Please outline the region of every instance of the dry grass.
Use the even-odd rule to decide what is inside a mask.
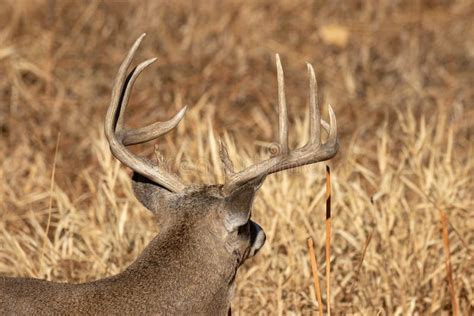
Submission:
[[[137,126],[172,114],[185,103],[191,107],[182,125],[158,144],[170,163],[188,183],[223,180],[216,149],[218,136],[228,140],[230,154],[242,167],[266,152],[261,145],[272,140],[275,129],[276,80],[273,55],[277,52],[283,57],[291,122],[290,137],[293,146],[304,143],[308,133],[306,60],[312,62],[318,74],[321,104],[332,103],[337,114],[342,149],[331,163],[333,195],[331,267],[331,306],[333,313],[378,314],[440,314],[452,311],[438,210],[446,211],[449,222],[449,243],[453,282],[461,314],[472,314],[474,302],[473,144],[473,7],[470,0],[425,2],[384,1],[317,3],[306,1],[235,1],[189,3],[185,1],[141,1],[140,7],[124,2],[23,1],[2,0],[0,6],[0,190],[0,272],[6,275],[41,277],[53,280],[79,282],[117,273],[129,265],[158,230],[151,217],[132,197],[128,172],[111,157],[102,132],[102,123],[116,70],[130,44],[142,32],[149,33],[140,53],[140,59],[158,55],[158,62],[137,84],[128,115],[130,125]],[[237,314],[310,314],[316,311],[306,244],[308,236],[313,237],[318,258],[324,258],[324,164],[269,177],[256,200],[253,217],[265,228],[269,239],[261,253],[240,271],[233,311]],[[150,155],[152,143],[136,149]],[[57,134],[61,134],[56,159],[55,154]],[[326,266],[320,262],[320,280]]]

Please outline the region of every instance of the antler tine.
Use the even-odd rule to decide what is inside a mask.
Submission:
[[[121,97],[120,106],[120,110],[118,116],[115,130],[120,133],[124,128],[124,114],[130,97],[131,91],[136,80],[143,70],[150,65],[155,62],[157,58],[153,58],[140,63],[138,66],[134,67],[127,77],[126,76],[125,85],[122,89],[124,92]]]
[[[234,167],[232,161],[229,156],[227,148],[225,144],[222,140],[219,141],[220,145],[220,152],[219,150],[220,157],[225,175],[225,178],[228,179],[234,174]]]
[[[309,75],[309,86],[310,92],[309,96],[310,102],[310,143],[318,147],[321,142],[321,126],[320,122],[321,120],[321,116],[319,108],[319,104],[317,96],[318,87],[316,78],[314,70],[311,64],[307,62],[307,66]]]
[[[126,57],[122,63],[116,76],[112,93],[111,102],[108,109],[106,117],[106,121],[113,122],[115,123],[109,126],[106,123],[105,128],[105,132],[107,137],[112,137],[113,133],[117,126],[118,121],[124,121],[119,117],[112,117],[116,115],[117,108],[121,107],[122,95],[122,90],[125,84],[126,86],[127,75],[126,73],[139,46],[146,34],[144,33],[135,41]],[[122,114],[123,110],[119,112]]]
[[[334,144],[333,145],[337,143],[337,126],[336,117],[331,105],[328,105],[328,109],[330,120],[330,126],[329,135],[327,141],[327,143],[332,144]]]
[[[177,126],[184,116],[187,107],[185,106],[170,120],[163,122],[156,122],[142,128],[123,130],[123,120],[125,109],[128,103],[133,86],[136,80],[143,70],[157,60],[156,58],[152,58],[141,63],[136,67],[132,71],[128,78],[124,94],[122,99],[122,103],[117,123],[116,132],[122,132],[123,144],[127,146],[146,142],[157,138],[165,134]]]
[[[142,34],[135,42],[121,65],[117,74],[112,93],[111,101],[106,115],[105,124],[105,133],[108,140],[111,151],[116,158],[131,169],[158,184],[171,191],[177,192],[182,191],[185,187],[175,175],[169,173],[161,167],[153,165],[150,161],[136,156],[126,149],[125,144],[134,144],[155,138],[165,133],[177,125],[184,113],[185,108],[178,113],[174,118],[163,124],[158,122],[142,128],[134,130],[123,130],[123,115],[133,83],[141,72],[145,68],[155,60],[153,59],[148,60],[140,64],[126,77],[126,72],[145,34]]]
[[[123,143],[125,146],[143,143],[157,138],[167,133],[176,127],[183,118],[187,109],[187,106],[184,106],[174,117],[167,121],[163,122],[156,122],[144,127],[139,128],[135,129],[128,129],[124,131]]]
[[[284,91],[283,73],[279,56],[277,54],[277,66],[279,109],[280,113],[279,118],[279,140],[282,147],[282,152],[278,155],[270,158],[231,175],[226,181],[223,190],[228,194],[240,186],[250,181],[259,177],[264,177],[269,174],[289,169],[330,159],[337,153],[338,149],[336,117],[331,106],[328,106],[329,118],[329,124],[321,119],[317,98],[317,83],[313,67],[309,64],[307,65],[310,79],[309,85],[310,91],[310,140],[305,146],[291,151],[288,150],[288,122],[286,110]],[[329,136],[324,144],[321,143],[321,126],[328,132]]]
[[[278,85],[278,103],[279,125],[279,134],[278,139],[280,147],[281,154],[287,154],[289,150],[288,143],[288,118],[286,102],[284,87],[284,75],[279,54],[276,54],[277,77]]]

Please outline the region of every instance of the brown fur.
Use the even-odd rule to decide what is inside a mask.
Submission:
[[[329,105],[329,124],[321,120],[317,99],[317,87],[314,69],[308,64],[310,79],[310,140],[303,147],[293,150],[288,148],[288,121],[284,89],[283,71],[279,56],[276,57],[279,103],[279,135],[278,152],[268,159],[235,173],[225,145],[221,143],[220,157],[222,161],[226,178],[225,184],[199,187],[186,187],[178,178],[161,167],[130,153],[124,146],[141,143],[157,138],[175,127],[183,117],[186,107],[166,123],[157,123],[138,129],[124,129],[123,115],[133,83],[140,73],[156,59],[151,59],[141,63],[126,75],[134,55],[145,35],[143,33],[134,43],[119,69],[112,93],[112,99],[106,115],[104,130],[112,152],[115,157],[134,171],[133,186],[136,197],[143,205],[155,214],[161,225],[161,232],[148,246],[134,263],[123,272],[113,277],[83,284],[61,284],[31,279],[5,278],[0,286],[0,312],[6,313],[37,314],[200,314],[223,315],[229,311],[231,299],[238,267],[249,257],[255,255],[265,242],[265,235],[260,226],[250,220],[252,203],[256,192],[268,174],[330,159],[338,152],[336,116]],[[321,126],[329,132],[325,144],[321,143]]]
[[[229,310],[238,267],[249,257],[254,255],[264,243],[265,235],[258,225],[250,221],[250,209],[254,195],[263,179],[250,182],[232,193],[224,196],[221,186],[209,186],[189,188],[180,193],[172,193],[153,183],[141,176],[135,174],[133,178],[133,186],[135,194],[142,204],[155,214],[160,224],[160,234],[154,238],[137,259],[123,273],[107,278],[81,284],[66,284],[28,278],[0,278],[0,314],[34,314],[38,315],[63,314],[152,314],[225,315]]]

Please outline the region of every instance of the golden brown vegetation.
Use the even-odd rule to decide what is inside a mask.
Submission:
[[[333,313],[381,314],[438,314],[452,310],[439,213],[447,213],[454,296],[462,314],[472,313],[474,294],[473,144],[473,7],[471,1],[376,1],[323,3],[308,1],[156,1],[0,1],[0,273],[12,276],[31,276],[60,281],[80,282],[118,273],[134,259],[158,230],[151,217],[131,195],[128,171],[112,158],[101,130],[114,75],[129,46],[143,32],[149,33],[138,58],[158,57],[157,63],[140,80],[131,99],[128,124],[135,126],[167,118],[185,103],[191,107],[177,131],[165,137],[158,147],[170,164],[189,183],[223,181],[217,151],[217,139],[223,136],[240,167],[265,154],[265,143],[271,141],[276,128],[276,79],[273,53],[281,54],[286,73],[287,95],[291,120],[290,138],[293,146],[306,142],[308,126],[306,60],[316,67],[320,89],[320,104],[332,104],[338,117],[341,150],[331,163],[333,192],[331,270],[331,306]],[[268,177],[258,196],[252,216],[266,229],[268,239],[263,251],[240,271],[233,311],[237,314],[317,313],[305,238],[313,236],[317,258],[324,258],[324,164]],[[137,148],[137,152],[152,154],[152,144]],[[320,280],[324,278],[325,264],[319,261]],[[60,133],[57,155],[54,150]]]

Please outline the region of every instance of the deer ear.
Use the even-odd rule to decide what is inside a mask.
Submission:
[[[169,203],[175,195],[173,192],[168,191],[168,190],[145,177],[135,172],[134,171],[132,178],[132,188],[135,196],[140,202],[145,207],[156,215],[158,215],[160,211],[164,211],[167,210]]]
[[[240,186],[227,195],[225,199],[226,207],[225,221],[224,224],[227,231],[230,232],[235,231],[239,227],[246,224],[249,220],[251,214],[251,210],[254,198],[257,191],[263,182],[265,176],[261,176],[250,181]]]

